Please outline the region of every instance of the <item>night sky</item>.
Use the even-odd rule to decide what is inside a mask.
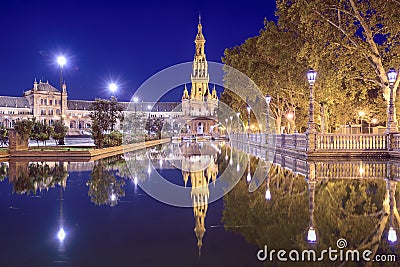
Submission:
[[[0,54],[0,95],[22,96],[22,92],[32,88],[34,79],[48,81],[54,86],[59,87],[59,67],[56,62],[56,56],[63,54],[67,59],[67,64],[64,68],[64,78],[67,84],[69,99],[81,99],[92,100],[97,97],[107,98],[111,95],[107,88],[110,81],[116,81],[119,86],[117,97],[121,100],[129,100],[139,85],[158,71],[176,64],[193,60],[194,50],[194,40],[197,30],[198,16],[201,11],[203,30],[206,40],[206,60],[220,62],[225,49],[241,44],[248,38],[257,35],[263,27],[264,18],[275,20],[275,0],[241,1],[155,1],[151,0],[143,1],[74,1],[33,1],[13,0],[0,2],[0,27],[1,31]],[[180,100],[180,95],[175,99]]]

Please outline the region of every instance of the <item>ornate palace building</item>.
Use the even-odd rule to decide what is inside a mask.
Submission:
[[[215,86],[210,94],[208,66],[205,51],[205,43],[206,41],[202,32],[201,16],[199,17],[198,30],[195,40],[195,52],[192,69],[191,78],[191,85],[190,94],[185,84],[185,86],[182,98],[182,113],[183,117],[186,121],[187,129],[189,134],[198,135],[212,135],[212,130],[217,124],[216,117],[216,113],[218,106],[218,99]]]
[[[78,100],[68,100],[67,87],[65,83],[62,86],[62,92],[47,82],[39,81],[34,80],[33,88],[25,91],[21,97],[5,96],[0,96],[0,124],[8,128],[13,127],[14,122],[19,120],[26,119],[35,118],[41,122],[45,122],[51,125],[57,120],[64,119],[65,123],[70,129],[68,134],[77,135],[87,133],[92,124],[89,115],[91,106],[94,101]],[[140,102],[135,103],[138,112],[143,112],[149,117],[175,118],[181,115],[180,110],[176,111],[176,107],[181,103],[177,102],[159,102],[154,105],[151,103]],[[118,102],[125,108],[128,106],[129,102]],[[148,109],[149,104],[153,106],[152,111]]]

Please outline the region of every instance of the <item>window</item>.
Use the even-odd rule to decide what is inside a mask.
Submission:
[[[49,100],[49,105],[52,105],[52,100]]]
[[[46,110],[41,110],[41,115],[46,115]]]
[[[40,99],[40,104],[43,105],[43,99]]]
[[[48,112],[49,115],[53,115],[53,109],[49,110],[49,114]]]

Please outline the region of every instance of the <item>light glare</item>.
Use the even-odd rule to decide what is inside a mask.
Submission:
[[[63,56],[59,56],[57,59],[58,64],[62,67],[66,64],[66,58]]]
[[[60,242],[63,242],[66,236],[66,234],[63,228],[61,227],[59,231],[58,232],[57,236]]]
[[[109,90],[113,93],[116,92],[117,88],[117,85],[115,83],[111,83],[109,86]]]

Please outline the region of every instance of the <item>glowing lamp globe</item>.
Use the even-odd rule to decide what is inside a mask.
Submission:
[[[247,182],[250,182],[252,177],[251,176],[250,172],[247,173],[247,179],[246,177]]]
[[[62,56],[60,56],[57,58],[57,62],[62,68],[66,63],[66,58]]]
[[[392,242],[393,243],[397,241],[397,236],[396,231],[392,228],[394,227],[390,227],[388,235],[388,241]]]
[[[116,92],[117,88],[117,85],[115,83],[111,83],[109,86],[109,90],[113,93]]]
[[[270,189],[267,189],[265,194],[265,198],[267,201],[271,200],[271,194]]]
[[[310,227],[308,231],[307,239],[309,243],[310,242],[312,243],[316,242],[317,238],[316,237],[316,232],[314,228],[312,227]]]
[[[61,243],[62,242],[63,242],[66,236],[66,234],[63,228],[61,227],[59,231],[58,232],[57,237]]]
[[[310,69],[307,74],[307,78],[310,85],[313,85],[315,82],[317,74],[316,71],[315,71],[312,69]]]
[[[269,105],[271,101],[272,97],[270,95],[266,95],[266,103]]]
[[[389,82],[392,83],[394,83],[395,82],[397,77],[397,73],[395,69],[391,68],[388,72],[387,74]]]

